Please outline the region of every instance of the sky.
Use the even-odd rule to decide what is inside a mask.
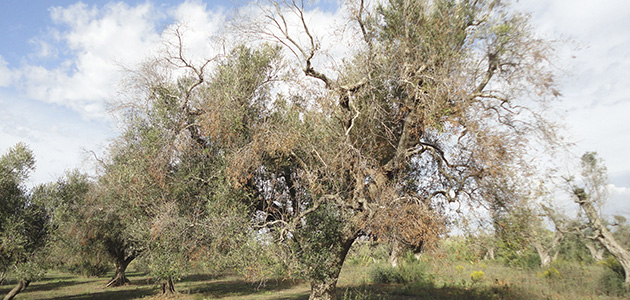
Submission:
[[[189,47],[201,56],[213,50],[208,48],[211,36],[219,33],[238,0],[204,1],[128,0],[122,1],[28,0],[0,0],[0,153],[19,142],[27,143],[35,153],[38,167],[31,177],[31,184],[53,181],[69,169],[90,169],[92,153],[101,154],[110,140],[117,135],[116,123],[109,112],[107,103],[121,96],[121,82],[126,68],[132,68],[161,49],[165,33],[171,24],[183,23],[189,31],[186,35]],[[604,213],[630,215],[630,33],[630,0],[521,0],[514,3],[516,8],[530,14],[534,30],[543,37],[557,41],[556,50],[562,96],[554,104],[558,119],[564,119],[568,140],[575,142],[572,152],[578,157],[585,151],[597,151],[607,164],[612,192]],[[320,24],[338,17],[334,0],[320,0],[320,9],[315,14]]]

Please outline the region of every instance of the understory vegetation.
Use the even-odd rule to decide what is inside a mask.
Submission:
[[[372,299],[473,299],[483,300],[514,299],[603,299],[626,299],[630,295],[623,287],[623,274],[618,273],[621,267],[616,267],[613,258],[597,263],[592,260],[578,261],[558,260],[549,267],[543,269],[535,259],[524,262],[517,268],[499,258],[494,260],[462,260],[448,251],[453,245],[444,244],[462,244],[461,239],[447,239],[439,248],[422,254],[418,260],[411,252],[405,254],[396,268],[389,263],[389,250],[387,246],[365,241],[355,244],[340,275],[338,298],[351,300]],[[56,271],[50,272],[41,280],[35,283],[20,295],[20,299],[154,299],[162,299],[164,296],[155,296],[159,287],[146,271],[146,267],[139,264],[129,266],[128,278],[131,284],[114,289],[104,288],[103,283],[110,274],[104,274],[100,277],[91,277]],[[184,275],[178,283],[179,293],[169,298],[181,299],[307,299],[309,291],[308,283],[301,280],[288,280],[274,279],[263,282],[252,282],[234,273],[213,274],[206,269],[198,268],[197,272]],[[10,288],[11,282],[5,282],[0,288],[0,293],[5,293]]]

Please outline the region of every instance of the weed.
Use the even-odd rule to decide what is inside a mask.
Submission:
[[[474,271],[470,274],[470,278],[473,284],[476,284],[480,282],[484,279],[485,275],[485,272],[481,271]]]
[[[539,272],[537,273],[539,278],[551,279],[555,279],[560,277],[560,272],[554,267],[550,267],[548,268],[542,272]]]

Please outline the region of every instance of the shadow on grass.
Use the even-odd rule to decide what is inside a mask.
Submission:
[[[28,286],[26,290],[30,292],[45,291],[50,291],[78,284],[81,283],[75,280],[56,280],[59,278],[54,278],[54,282],[49,280],[42,282],[36,282]]]
[[[90,299],[99,300],[109,300],[107,299],[125,300],[136,299],[148,296],[156,295],[157,291],[155,288],[151,287],[152,288],[143,288],[131,290],[114,289],[92,293],[86,293],[78,295],[69,295],[52,298],[48,298],[48,300],[58,300],[62,299],[81,300],[86,300]]]
[[[196,284],[194,282],[188,283],[188,287],[185,293],[194,294],[202,294],[204,295],[218,298],[230,296],[243,296],[255,294],[265,294],[277,292],[295,287],[300,284],[299,282],[289,281],[271,281],[262,286],[255,283],[248,282],[243,280],[233,279],[235,280],[223,280],[208,282],[203,282]],[[212,277],[207,277],[203,275],[198,275],[203,277],[199,280],[212,280]],[[306,298],[281,298],[284,299],[308,299],[308,295]],[[196,276],[188,278],[197,278]]]

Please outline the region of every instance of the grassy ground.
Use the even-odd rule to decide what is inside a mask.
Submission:
[[[402,276],[413,276],[419,272],[423,274],[421,278],[407,283],[373,283],[373,270],[377,267],[387,268],[384,264],[358,260],[350,261],[344,266],[339,283],[338,298],[343,299],[474,299],[484,300],[507,299],[569,299],[574,300],[589,299],[614,300],[626,298],[607,294],[598,283],[603,271],[602,266],[569,264],[557,265],[556,272],[546,273],[541,269],[521,270],[507,267],[497,262],[451,262],[443,260],[435,260],[428,257],[414,265],[408,265],[401,269]],[[144,274],[131,272],[127,274],[131,281],[130,285],[117,288],[104,288],[107,278],[85,278],[63,273],[50,273],[42,280],[32,283],[25,292],[18,295],[15,299],[114,299],[118,300],[135,299],[160,299],[158,286],[147,278]],[[308,299],[309,287],[306,283],[294,281],[271,281],[263,285],[249,283],[237,276],[215,277],[197,274],[187,276],[175,285],[179,293],[173,298],[186,300],[191,299],[224,299],[228,300],[263,299],[292,300]],[[0,286],[0,295],[4,295],[12,288],[11,284]]]

